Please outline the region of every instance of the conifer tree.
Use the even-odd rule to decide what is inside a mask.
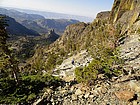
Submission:
[[[3,79],[7,79],[14,78],[16,83],[18,83],[18,79],[17,75],[18,69],[17,65],[11,54],[10,50],[9,50],[7,45],[6,42],[6,41],[8,37],[8,35],[6,31],[6,26],[8,26],[6,23],[6,16],[0,16],[0,78]]]

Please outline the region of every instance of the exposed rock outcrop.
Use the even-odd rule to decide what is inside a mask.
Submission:
[[[74,72],[75,68],[77,67],[81,67],[88,66],[88,64],[92,61],[92,57],[90,56],[89,55],[87,51],[85,50],[81,51],[81,52],[66,59],[62,62],[62,64],[55,68],[53,72],[54,72],[54,76],[55,75],[62,77],[61,76],[65,78],[68,77],[72,77],[73,75],[73,81],[75,77]],[[72,65],[72,60],[74,60],[74,62]]]
[[[96,19],[105,19],[109,18],[110,14],[110,11],[103,11],[105,12],[101,12],[97,14]]]
[[[111,13],[111,18],[112,22],[116,22],[120,17],[121,19],[121,17],[125,12],[135,10],[137,11],[138,10],[140,5],[140,1],[138,0],[115,0],[113,6]]]
[[[54,29],[53,29],[51,30],[50,30],[48,35],[47,36],[48,41],[52,42],[56,41],[59,37],[59,35],[55,33]]]
[[[65,50],[71,50],[72,48],[72,46],[75,50],[74,46],[71,45],[74,44],[72,45],[77,45],[77,44],[80,40],[83,35],[83,33],[88,25],[88,24],[81,22],[79,23],[70,25],[67,27],[66,28],[66,29],[63,35],[61,35],[63,36],[59,38],[55,43],[50,46],[50,49],[53,47],[57,46],[62,49],[63,47],[64,49]]]
[[[133,25],[134,24],[140,20],[140,1],[138,0],[115,0],[113,6],[110,16],[110,19],[114,24],[119,25],[122,27],[122,34],[124,34],[128,32],[132,32],[131,30],[133,29],[131,28]],[[137,29],[139,28],[135,28],[136,29],[135,31],[139,30]],[[134,27],[133,28],[134,30]]]
[[[140,72],[140,40],[139,42],[140,35],[138,34],[132,34],[134,35],[129,35],[123,40],[123,44],[120,45],[120,52],[121,56],[124,60],[125,61],[125,65],[124,68],[130,73],[135,73],[135,74],[138,72]],[[140,73],[137,74],[138,75]]]

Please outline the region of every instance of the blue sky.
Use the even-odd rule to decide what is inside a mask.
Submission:
[[[98,12],[102,11],[111,10],[112,5],[114,1],[115,0],[0,0],[0,6],[9,7],[21,8],[26,9],[39,10],[43,11],[47,11],[63,13],[78,15],[91,17],[95,17]]]

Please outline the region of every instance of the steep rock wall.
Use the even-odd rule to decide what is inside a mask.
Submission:
[[[112,8],[111,14],[111,18],[112,22],[116,22],[119,18],[121,18],[122,15],[127,11],[133,10],[139,7],[139,5],[138,5],[140,1],[136,0],[115,0]]]

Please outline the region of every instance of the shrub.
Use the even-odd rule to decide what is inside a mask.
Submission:
[[[0,97],[0,104],[18,104],[16,103],[30,104],[34,102],[34,101],[37,97],[38,96],[42,93],[44,88],[48,87],[53,86],[53,90],[54,89],[58,86],[60,85],[61,81],[59,78],[51,76],[52,75],[44,75],[44,76],[37,74],[39,75],[30,75],[21,77],[20,82],[20,84],[18,85],[14,85],[16,84],[14,80],[13,79],[3,80],[0,79],[0,90],[1,88],[0,92],[1,96]]]
[[[104,52],[105,55],[100,56],[100,58],[97,58],[99,57],[93,59],[91,63],[86,67],[82,68],[76,68],[75,71],[76,80],[79,82],[83,82],[88,83],[91,81],[93,81],[97,79],[97,75],[100,74],[104,74],[107,78],[111,78],[113,76],[118,76],[122,73],[121,70],[121,66],[118,67],[120,68],[114,66],[116,65],[120,65],[118,64],[122,63],[122,61],[118,56],[117,54],[116,56],[117,52],[117,51],[112,52],[108,50],[107,49],[106,53]]]
[[[83,82],[88,83],[89,81],[97,79],[98,71],[96,69],[92,68],[93,64],[92,67],[90,63],[90,66],[84,67],[83,69],[81,68],[76,68],[75,70],[76,80],[79,82]]]

